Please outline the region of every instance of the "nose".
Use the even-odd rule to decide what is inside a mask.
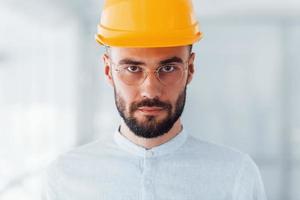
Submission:
[[[147,98],[151,99],[158,98],[162,95],[162,85],[154,73],[149,73],[142,84],[141,83],[140,89],[140,93],[143,98]]]

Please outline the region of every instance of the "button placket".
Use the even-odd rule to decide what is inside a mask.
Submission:
[[[150,157],[154,156],[154,152],[150,150],[147,150],[145,154],[147,154],[144,156],[148,157]]]
[[[153,196],[154,191],[153,178],[152,171],[151,158],[150,158],[153,154],[154,153],[150,151],[146,151],[148,152],[145,152],[145,155],[143,159],[144,163],[143,161],[144,166],[143,167],[142,182],[142,194],[143,200],[154,200],[154,194]]]

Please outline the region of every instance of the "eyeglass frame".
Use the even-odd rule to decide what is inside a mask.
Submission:
[[[162,85],[167,86],[167,84],[163,83],[161,79],[160,81],[159,74],[159,70],[163,67],[169,64],[163,64],[159,66],[154,70],[145,70],[145,68],[141,67],[143,69],[142,73],[143,71],[144,76],[143,80],[139,83],[135,84],[129,84],[122,80],[122,82],[126,84],[127,85],[139,85],[143,84],[146,79],[148,76],[150,72],[154,72],[156,78]],[[184,65],[184,66],[182,70],[183,72],[182,76],[187,69],[188,69],[189,65],[186,66],[186,63],[187,65],[190,59],[190,55],[189,58],[185,61],[181,63]],[[109,63],[112,70],[112,66],[118,66],[118,64],[114,63],[110,57],[109,58]],[[126,70],[126,68],[122,68],[122,69],[115,68],[114,71],[119,72]],[[182,79],[183,75],[180,79],[181,81]],[[179,81],[180,80],[176,81],[179,82]],[[137,64],[136,66],[138,66]]]

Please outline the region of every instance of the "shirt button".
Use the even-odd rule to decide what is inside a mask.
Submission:
[[[154,152],[149,150],[146,152],[146,156],[149,157],[153,156],[154,154]]]

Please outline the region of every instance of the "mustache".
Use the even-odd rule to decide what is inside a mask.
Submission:
[[[163,102],[158,99],[154,98],[156,99],[147,99],[140,101],[142,102],[137,103],[133,103],[130,110],[131,110],[132,113],[134,111],[141,107],[147,106],[148,107],[160,107],[164,109],[171,109],[172,105],[168,103]]]

